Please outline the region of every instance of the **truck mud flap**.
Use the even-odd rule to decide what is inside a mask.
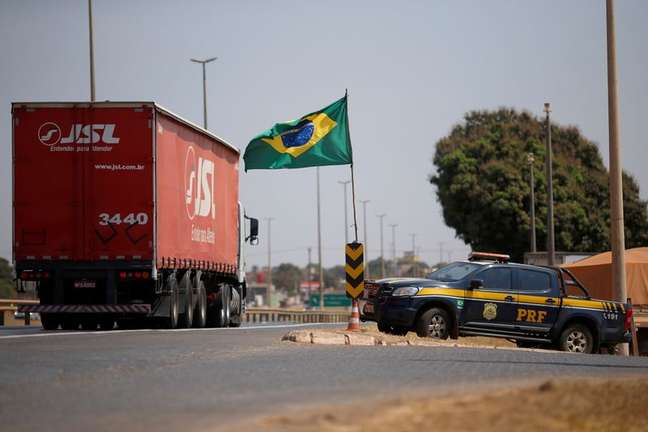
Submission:
[[[161,318],[165,318],[169,316],[170,306],[170,296],[167,292],[167,294],[162,294],[158,296],[153,305],[151,312],[151,317]]]

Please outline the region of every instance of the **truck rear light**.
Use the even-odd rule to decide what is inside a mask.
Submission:
[[[46,279],[50,277],[50,273],[49,272],[27,271],[22,271],[20,274],[20,279],[26,281],[37,281],[42,279]]]
[[[125,272],[120,272],[119,274],[119,278],[122,279],[126,279],[127,275],[127,273]]]
[[[134,272],[134,274],[133,274],[135,279],[140,279],[142,277],[142,273],[140,272]]]
[[[627,331],[631,330],[632,325],[633,313],[633,309],[631,305],[628,305],[626,313],[626,316],[624,324],[624,329]]]
[[[150,273],[148,272],[143,272],[142,274],[142,278],[144,279],[148,279],[150,275]]]

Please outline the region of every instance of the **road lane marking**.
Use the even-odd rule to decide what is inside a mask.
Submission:
[[[272,329],[291,328],[295,328],[313,326],[326,326],[341,325],[344,323],[305,323],[303,324],[280,324],[260,325],[236,327],[214,328],[199,328],[177,329],[141,329],[119,330],[91,331],[50,331],[39,333],[35,333],[19,335],[8,335],[0,336],[0,340],[8,339],[31,338],[37,337],[60,336],[91,335],[106,335],[128,333],[126,334],[142,333],[151,332],[149,333],[166,332],[174,333],[185,332],[214,331],[232,331],[255,330]]]

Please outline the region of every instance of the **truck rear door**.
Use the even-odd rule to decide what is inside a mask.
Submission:
[[[42,259],[88,261],[125,259],[152,259],[153,235],[152,108],[139,106],[116,106],[108,104],[51,104],[16,104],[14,108],[14,161],[15,249],[16,259]]]
[[[515,319],[516,325],[522,333],[547,335],[557,320],[561,304],[560,288],[558,284],[558,280],[554,272],[548,269],[536,268],[538,269],[514,268],[514,283],[518,289],[519,296]]]

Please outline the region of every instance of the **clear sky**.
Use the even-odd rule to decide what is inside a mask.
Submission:
[[[543,102],[552,102],[554,121],[578,126],[586,136],[596,142],[608,163],[605,21],[604,0],[484,1],[181,1],[93,0],[97,100],[153,100],[200,124],[202,120],[201,68],[188,58],[220,57],[208,66],[209,129],[243,150],[250,138],[277,122],[292,119],[325,106],[349,92],[350,125],[355,158],[358,199],[372,200],[367,207],[369,256],[374,259],[379,252],[378,213],[385,213],[385,255],[391,257],[391,231],[386,224],[395,224],[398,255],[411,248],[411,233],[417,233],[416,242],[423,260],[438,262],[440,244],[456,258],[463,257],[468,249],[444,223],[433,187],[428,183],[435,143],[469,110],[508,106],[541,114]],[[0,106],[5,107],[0,118],[0,256],[11,257],[11,163],[10,102],[89,100],[87,0],[0,0]],[[308,245],[316,258],[315,169],[248,172],[241,177],[242,198],[249,214],[261,218],[272,217],[273,262],[306,262]],[[648,105],[648,2],[640,0],[616,1],[622,152],[624,168],[639,180],[642,198],[648,197],[648,147],[644,139]],[[344,237],[343,188],[336,182],[350,178],[348,166],[321,169],[324,267],[342,263]],[[248,252],[252,264],[266,263],[266,232],[263,224],[261,244]]]

